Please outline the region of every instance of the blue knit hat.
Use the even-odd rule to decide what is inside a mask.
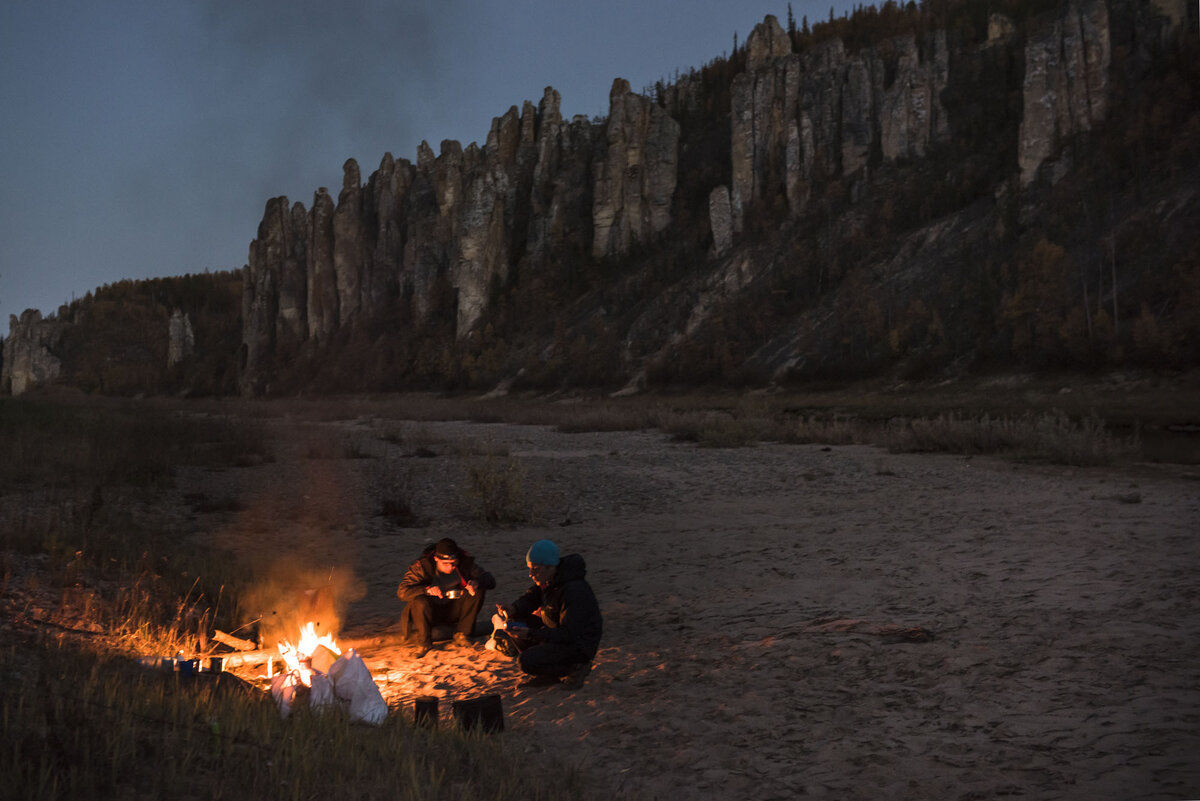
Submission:
[[[558,547],[555,543],[547,539],[543,539],[536,542],[530,547],[527,553],[526,558],[527,565],[541,565],[554,566],[558,565],[560,560]]]

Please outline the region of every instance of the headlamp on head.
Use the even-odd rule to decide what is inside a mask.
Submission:
[[[457,562],[459,555],[459,550],[454,540],[449,538],[444,538],[436,543],[434,550],[434,558],[440,561]]]

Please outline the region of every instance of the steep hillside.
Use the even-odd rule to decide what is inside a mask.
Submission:
[[[5,340],[3,370],[0,374],[0,389],[18,395],[38,384],[61,383],[87,391],[111,395],[172,394],[215,396],[237,394],[237,358],[241,329],[241,272],[219,272],[137,281],[124,281],[99,288],[44,319],[33,309],[12,320],[9,337]]]
[[[877,375],[920,377],[1006,369],[1180,368],[1200,363],[1200,106],[1196,8],[1180,0],[1072,0],[1068,3],[944,1],[870,8],[816,25],[767,17],[735,52],[638,94],[621,78],[614,81],[607,118],[563,120],[556,91],[496,118],[484,144],[421,146],[415,164],[388,154],[364,182],[358,163],[347,161],[337,198],[321,187],[309,207],[282,197],[269,199],[241,279],[240,346],[224,352],[244,394],[431,388],[463,389],[596,387],[612,391],[681,384],[754,385]],[[9,343],[34,340],[32,320],[6,342],[5,374],[16,392]],[[55,351],[45,333],[25,350]]]

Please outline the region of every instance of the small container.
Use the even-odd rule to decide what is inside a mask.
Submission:
[[[224,662],[223,657],[215,656],[209,659],[208,667],[209,671],[218,673],[224,671]]]
[[[452,702],[452,709],[454,718],[464,731],[478,728],[485,733],[496,733],[504,730],[504,715],[501,698],[498,694],[492,694],[471,699]]]
[[[200,671],[200,659],[185,659],[178,662],[179,672],[181,675],[190,676],[194,675]]]
[[[439,714],[437,697],[431,696],[421,696],[414,699],[414,721],[417,726],[422,726],[428,728],[437,728]]]
[[[162,657],[159,663],[160,670],[167,673],[172,673],[176,671],[177,667],[176,660],[171,657]]]

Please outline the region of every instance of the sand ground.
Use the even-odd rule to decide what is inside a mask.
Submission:
[[[584,557],[605,617],[604,641],[585,687],[526,689],[512,660],[484,649],[482,636],[469,649],[442,643],[420,661],[405,646],[363,648],[362,655],[396,714],[411,714],[413,697],[435,695],[447,725],[452,701],[499,693],[505,714],[504,747],[540,766],[546,756],[579,768],[601,797],[639,799],[937,798],[1200,799],[1200,476],[1194,468],[1157,465],[1096,469],[1017,465],[992,458],[893,454],[867,446],[767,445],[712,450],[670,441],[658,432],[562,434],[547,428],[465,423],[396,423],[364,418],[341,423],[268,422],[279,439],[274,463],[219,472],[192,470],[179,477],[178,499],[236,500],[236,511],[188,512],[196,534],[268,564],[286,554],[316,568],[340,564],[352,569],[364,594],[346,608],[340,634],[349,639],[395,632],[401,608],[394,587],[424,544],[449,535],[474,554],[500,583],[487,602],[513,600],[528,585],[522,557],[530,542],[546,536]],[[491,528],[473,505],[465,468],[491,449],[498,465],[518,465],[533,523]],[[380,514],[385,501],[404,497],[421,522],[405,527]]]

